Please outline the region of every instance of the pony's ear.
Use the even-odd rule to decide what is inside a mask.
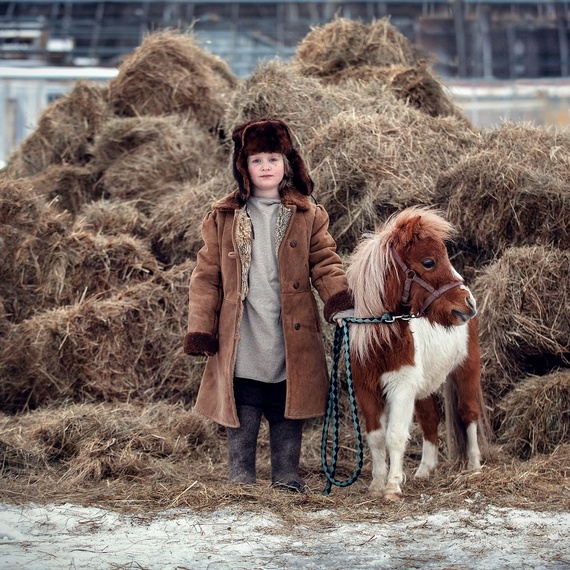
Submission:
[[[393,233],[392,241],[395,247],[401,251],[412,245],[414,241],[421,237],[423,225],[421,215],[416,215],[416,216],[403,220],[395,226]]]

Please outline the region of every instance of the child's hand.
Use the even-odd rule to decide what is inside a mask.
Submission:
[[[344,311],[340,311],[334,314],[331,320],[336,321],[338,326],[342,327],[343,325],[343,320],[350,317],[354,317],[354,309],[349,309]]]

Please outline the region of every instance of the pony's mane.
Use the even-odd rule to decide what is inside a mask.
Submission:
[[[348,284],[355,300],[355,317],[379,317],[390,310],[394,310],[394,305],[400,300],[394,298],[395,262],[390,250],[392,245],[400,252],[415,240],[430,238],[445,241],[453,234],[453,226],[435,210],[423,207],[411,207],[391,216],[384,225],[373,233],[364,234],[361,240],[352,253],[347,271]],[[367,324],[359,324],[351,327],[350,332],[352,350],[361,361],[365,361],[371,348],[376,345],[391,345],[398,337],[400,328],[389,325]]]

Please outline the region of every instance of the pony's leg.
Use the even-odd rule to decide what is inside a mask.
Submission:
[[[471,422],[467,427],[467,448],[468,464],[467,466],[469,470],[479,470],[481,467],[481,455],[478,443],[477,432],[477,422]]]
[[[470,336],[469,341],[470,350],[467,359],[451,374],[451,379],[455,384],[457,392],[457,412],[466,430],[467,440],[465,452],[467,456],[467,469],[472,470],[478,470],[481,466],[481,455],[478,440],[478,426],[481,409],[481,371],[479,347],[477,341],[476,323],[473,321],[468,324]]]
[[[415,413],[416,419],[421,428],[423,437],[421,462],[415,473],[415,478],[429,478],[431,472],[436,469],[438,462],[438,427],[440,419],[440,413],[436,395],[434,394],[422,400],[416,400],[415,405]]]
[[[367,433],[367,441],[371,453],[372,465],[372,480],[368,489],[373,493],[383,494],[385,490],[387,473],[386,452],[386,440],[385,419],[385,414],[380,419],[380,427]]]
[[[369,488],[372,493],[383,493],[385,488],[387,471],[386,458],[386,436],[384,407],[385,403],[381,393],[378,389],[369,388],[375,384],[370,371],[366,371],[360,367],[356,362],[353,368],[354,376],[355,395],[366,426],[366,439],[370,450],[372,462],[372,481]]]
[[[397,373],[386,373],[383,378],[386,389],[386,397],[388,413],[388,419],[386,429],[386,446],[388,451],[390,464],[384,497],[389,500],[397,500],[402,495],[401,486],[404,479],[403,466],[404,452],[410,435],[409,431],[413,418],[415,395],[413,387],[419,385],[418,371],[413,367],[405,366]]]

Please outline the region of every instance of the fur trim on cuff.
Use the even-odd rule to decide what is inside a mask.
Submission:
[[[326,303],[323,310],[324,317],[327,322],[331,322],[333,317],[336,313],[350,309],[354,307],[354,302],[350,293],[346,290],[335,294]]]
[[[188,355],[205,355],[209,356],[217,353],[218,349],[218,339],[207,333],[187,333],[184,338],[184,352]]]

